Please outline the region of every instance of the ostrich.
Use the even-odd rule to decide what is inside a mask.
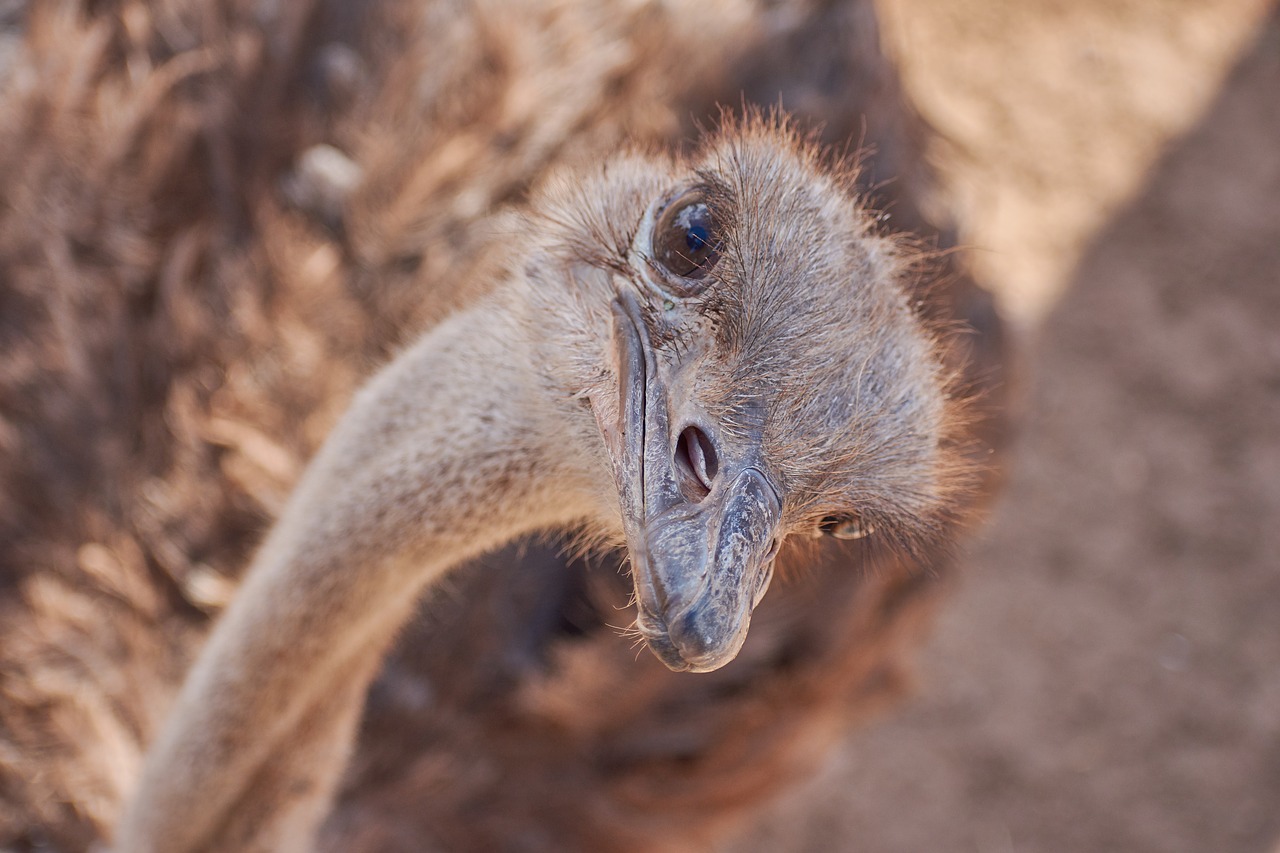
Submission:
[[[790,536],[876,537],[908,553],[929,548],[947,526],[964,474],[954,450],[956,418],[936,342],[913,314],[901,282],[901,249],[875,232],[841,177],[815,168],[816,156],[777,123],[755,120],[724,133],[688,162],[620,156],[596,171],[553,180],[512,236],[493,296],[441,324],[391,364],[360,394],[312,465],[191,674],[150,756],[138,793],[119,830],[118,845],[128,851],[304,850],[334,791],[373,673],[422,590],[458,564],[528,532],[582,525],[596,538],[627,543],[637,605],[636,630],[671,670],[705,672],[728,664],[744,643],[752,610],[769,587],[778,548]]]
[[[882,148],[868,170],[912,173],[911,145],[898,134],[868,4],[830,5],[769,32],[751,3],[694,4],[679,15],[641,9],[624,22],[571,3],[549,22],[523,6],[458,19],[442,4],[416,43],[431,69],[367,66],[339,79],[319,113],[292,93],[292,67],[349,68],[317,48],[346,28],[341,5],[298,5],[259,43],[261,20],[238,12],[128,13],[118,29],[98,7],[81,22],[44,9],[46,45],[78,45],[75,62],[35,65],[60,85],[7,92],[7,200],[0,235],[9,281],[4,409],[4,585],[0,678],[0,837],[16,825],[27,843],[79,849],[114,824],[119,801],[138,785],[130,757],[152,732],[218,598],[204,583],[244,558],[256,524],[276,513],[271,490],[243,472],[246,459],[287,485],[319,399],[341,399],[350,368],[431,319],[413,301],[425,282],[457,284],[459,309],[362,392],[350,416],[382,424],[380,452],[346,420],[317,459],[194,671],[116,834],[118,850],[305,845],[351,763],[317,843],[333,850],[494,848],[517,836],[529,850],[702,848],[754,805],[808,770],[850,720],[902,691],[899,659],[920,631],[973,466],[963,404],[989,364],[939,346],[957,320],[983,333],[958,342],[990,348],[989,300],[962,278],[924,290],[906,243],[882,235],[856,198],[853,170],[829,165],[781,123],[734,123],[694,154],[656,156],[684,134],[679,111],[786,90],[828,118],[835,139],[858,133],[860,115],[877,117]],[[333,117],[402,130],[346,139],[366,175],[359,190],[312,220],[275,204],[279,173]],[[364,451],[386,464],[415,406],[447,411],[486,427],[453,429],[431,448],[478,455],[446,476],[402,479],[356,461]],[[268,565],[293,562],[310,506],[335,518],[308,547],[408,549],[326,577],[387,598],[384,610]],[[631,550],[633,582],[607,557],[593,566],[528,551],[456,566],[524,530],[564,527]],[[385,89],[437,93],[426,126],[404,120],[422,105],[377,102],[369,115],[341,86],[408,73],[440,84]],[[304,320],[334,342],[311,371],[274,356]],[[326,476],[346,487],[401,488],[380,516],[373,501],[348,514]],[[364,697],[369,680],[424,583],[434,592]],[[252,641],[258,621],[271,642],[320,662],[304,672]],[[701,524],[707,584],[662,554],[690,553]],[[917,226],[911,181],[892,187],[894,223]],[[578,97],[527,111],[528,79]],[[416,375],[439,394],[384,395],[379,389]],[[121,123],[110,99],[133,85],[142,104]],[[202,687],[226,679],[238,686],[192,714]],[[269,658],[238,682],[234,660],[244,651]],[[325,281],[333,319],[305,314]],[[213,758],[213,774],[198,780],[183,750]],[[326,616],[345,628],[334,642],[306,625]],[[727,37],[708,44],[696,16],[708,14]],[[871,432],[853,423],[854,411],[889,413]],[[617,635],[632,621],[654,656]],[[774,562],[788,579],[759,601]],[[524,213],[488,218],[487,207],[514,201]],[[411,442],[402,474],[429,462]],[[825,89],[833,71],[866,85]],[[617,155],[623,136],[638,137],[637,154]],[[205,740],[183,738],[208,713]],[[295,609],[288,602],[309,589],[321,597]],[[414,490],[453,482],[452,497]],[[893,461],[861,479],[859,463]],[[259,595],[278,581],[294,592]]]

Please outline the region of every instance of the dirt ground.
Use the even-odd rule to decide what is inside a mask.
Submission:
[[[967,572],[921,661],[921,694],[889,720],[851,738],[819,781],[777,809],[739,850],[982,853],[1097,851],[1201,851],[1271,853],[1280,837],[1280,319],[1280,6],[1255,2],[1088,3],[903,0],[885,4],[890,33],[904,58],[906,79],[924,113],[949,140],[939,153],[951,206],[958,211],[978,270],[998,287],[1023,339],[1022,422],[1007,489],[988,528],[969,550]]]
[[[920,660],[918,696],[879,724],[850,736],[819,778],[772,809],[732,853],[1094,853],[1098,851],[1280,853],[1280,120],[1280,4],[1273,0],[881,0],[884,25],[915,103],[940,134],[935,152],[944,191],[936,203],[958,220],[975,271],[996,289],[1017,332],[1021,418],[1006,489],[990,523],[968,548],[963,576]],[[0,0],[0,21],[17,4]]]

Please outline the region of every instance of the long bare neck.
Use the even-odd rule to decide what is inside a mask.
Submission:
[[[138,791],[116,830],[116,849],[122,853],[186,853],[190,851],[284,851],[309,849],[315,825],[325,814],[350,748],[368,684],[394,635],[411,613],[420,592],[453,565],[530,530],[569,523],[588,514],[587,490],[575,453],[554,453],[552,425],[562,404],[543,389],[521,344],[518,319],[494,302],[451,318],[391,364],[361,392],[310,468],[191,672],[165,728],[151,750]]]

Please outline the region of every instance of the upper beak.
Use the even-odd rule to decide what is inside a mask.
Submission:
[[[625,291],[613,304],[613,336],[619,371],[619,428],[606,429],[619,493],[638,603],[638,628],[655,654],[672,670],[710,671],[735,658],[746,637],[751,613],[770,583],[777,548],[781,504],[776,490],[760,464],[760,431],[735,429],[732,441],[716,441],[717,430],[681,425],[683,431],[694,430],[695,439],[674,435],[668,418],[672,403],[651,346],[648,332],[635,297]],[[692,495],[680,482],[689,478],[689,455],[679,459],[681,442],[694,444],[699,485]]]

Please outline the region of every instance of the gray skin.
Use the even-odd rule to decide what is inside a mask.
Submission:
[[[629,548],[638,607],[636,626],[657,656],[671,669],[704,671],[728,664],[742,647],[754,606],[768,585],[780,544],[793,534],[873,535],[887,546],[914,548],[943,532],[965,474],[945,445],[958,421],[943,373],[939,345],[908,305],[907,256],[897,241],[878,234],[852,192],[852,175],[830,167],[783,126],[755,119],[717,134],[691,161],[628,154],[550,181],[495,245],[495,279],[489,295],[438,325],[368,382],[314,459],[191,672],[147,759],[138,789],[116,829],[120,853],[308,850],[346,765],[367,686],[422,591],[468,560],[532,531],[567,528]],[[696,282],[673,274],[661,258],[663,211],[695,187],[708,195],[717,217],[718,261]]]

